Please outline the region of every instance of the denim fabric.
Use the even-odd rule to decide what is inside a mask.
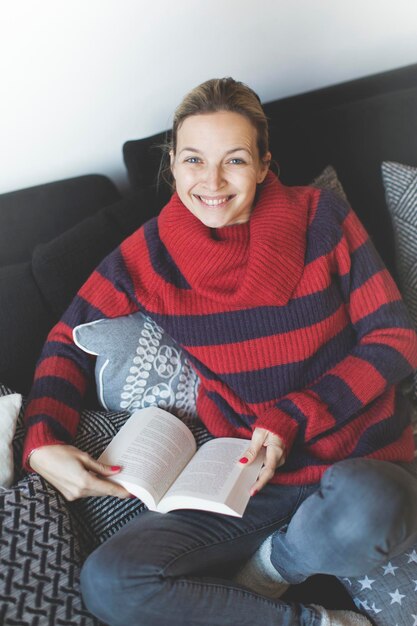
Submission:
[[[164,514],[146,512],[138,516],[89,556],[82,570],[81,577],[82,593],[88,609],[107,624],[114,626],[162,626],[176,624],[183,626],[222,626],[226,625],[253,626],[258,623],[264,626],[320,626],[321,619],[314,608],[292,605],[267,599],[233,583],[230,579],[240,565],[247,560],[267,536],[288,522],[300,503],[314,488],[292,487],[269,485],[251,499],[243,518],[234,517],[189,510],[182,510]]]

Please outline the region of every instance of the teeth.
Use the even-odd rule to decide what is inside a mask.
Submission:
[[[228,197],[217,199],[210,199],[199,196],[200,200],[209,206],[217,206],[222,204],[226,202],[230,198]]]

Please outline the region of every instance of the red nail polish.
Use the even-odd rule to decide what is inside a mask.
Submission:
[[[252,495],[252,496],[256,496],[259,492],[259,490],[255,490]]]
[[[242,457],[239,461],[240,463],[245,464],[248,462],[248,458],[246,457]]]
[[[136,498],[136,496],[132,494],[129,494],[128,498]]]
[[[118,471],[122,469],[121,466],[111,466],[111,468],[109,468],[113,471]]]

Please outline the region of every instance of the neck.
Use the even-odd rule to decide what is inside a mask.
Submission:
[[[254,304],[283,304],[287,302],[303,270],[305,247],[305,235],[308,211],[303,209],[302,202],[306,205],[307,199],[294,199],[293,189],[284,187],[273,174],[269,173],[265,181],[261,186],[249,222],[216,229],[211,229],[200,222],[182,203],[176,193],[158,218],[160,236],[175,263],[190,286],[203,296],[237,307]]]

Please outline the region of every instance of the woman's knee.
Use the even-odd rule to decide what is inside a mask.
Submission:
[[[371,545],[380,553],[390,557],[409,540],[413,540],[417,531],[417,481],[408,472],[398,465],[381,461],[359,459],[343,461],[334,465],[323,477],[320,492],[321,496],[328,499],[332,530],[338,541],[341,537],[347,549],[362,550]]]

